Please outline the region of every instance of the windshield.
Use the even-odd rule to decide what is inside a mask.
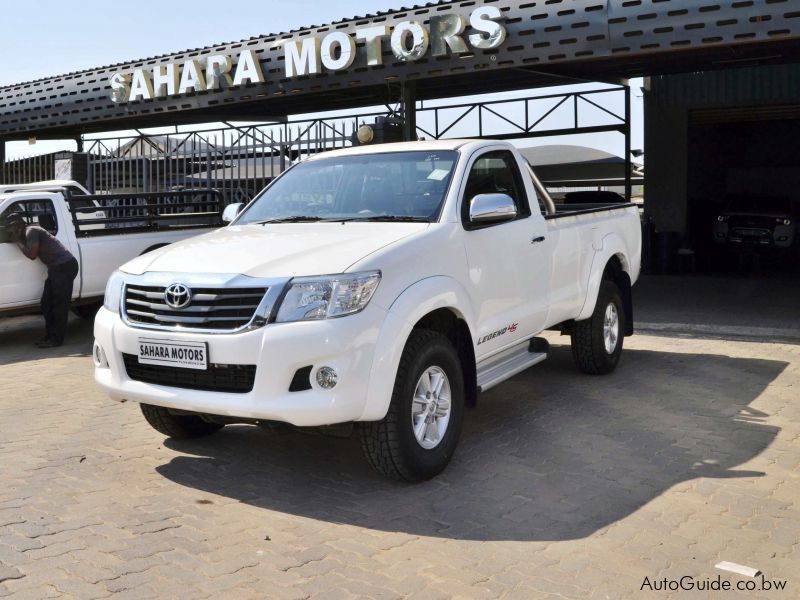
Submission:
[[[246,223],[360,220],[409,221],[431,222],[437,219],[451,178],[457,155],[455,151],[432,152],[428,151],[416,151],[334,157],[307,161],[292,168],[261,193],[235,223],[240,224]]]

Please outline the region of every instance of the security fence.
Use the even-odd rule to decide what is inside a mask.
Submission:
[[[347,146],[357,126],[356,119],[352,123],[311,120],[289,124],[227,125],[221,128],[131,137],[105,138],[85,141],[85,149],[89,157],[89,188],[97,192],[143,192],[206,188],[219,189],[227,203],[247,201],[292,163],[314,153]]]
[[[55,173],[55,158],[58,153],[49,154],[17,159],[6,162],[0,169],[0,184],[23,184],[54,179]]]
[[[84,138],[81,158],[85,175],[78,178],[93,193],[124,194],[213,188],[220,191],[225,203],[246,202],[290,165],[316,153],[351,146],[359,126],[373,123],[382,118],[397,123],[406,119],[400,106],[387,105],[378,111],[273,123],[245,124],[224,123],[214,128],[103,137]],[[623,134],[627,160],[630,148],[630,90],[625,86],[457,104],[420,105],[410,117],[415,124],[417,137],[427,139],[464,138],[488,138],[513,139],[609,132]],[[55,154],[7,163],[0,182],[21,183],[52,179],[58,166]]]

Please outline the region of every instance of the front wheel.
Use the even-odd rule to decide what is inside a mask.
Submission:
[[[142,403],[140,407],[143,414],[148,423],[157,431],[173,439],[189,439],[207,436],[220,430],[224,426],[221,424],[208,422],[198,415],[192,415],[174,414],[166,408]]]
[[[623,347],[623,333],[625,329],[625,314],[619,289],[613,281],[604,280],[601,284],[593,315],[588,319],[574,323],[571,336],[572,355],[576,366],[583,372],[589,374],[607,374],[613,372],[617,366]]]
[[[386,477],[402,481],[412,482],[430,479],[444,470],[455,452],[462,426],[464,403],[464,386],[462,369],[456,350],[446,337],[434,331],[418,330],[412,333],[403,351],[388,412],[383,420],[364,424],[360,427],[362,444],[367,459],[376,470]]]

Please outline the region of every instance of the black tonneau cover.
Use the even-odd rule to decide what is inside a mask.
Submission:
[[[585,203],[577,204],[556,204],[556,214],[545,215],[545,219],[550,220],[564,217],[608,211],[633,207],[639,207],[634,203],[593,204]]]

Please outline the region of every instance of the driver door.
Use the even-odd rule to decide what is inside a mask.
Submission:
[[[5,308],[35,304],[40,301],[48,271],[40,261],[28,259],[8,237],[8,232],[3,228],[0,232],[0,306]],[[51,215],[51,218],[44,217],[54,228],[50,233],[57,234],[57,224],[53,205],[51,200],[26,200],[12,203],[0,216],[0,223],[9,214],[13,212],[22,213],[28,225],[40,225],[39,215]]]
[[[546,233],[546,221],[537,213],[532,215],[523,181],[514,154],[507,150],[493,150],[477,156],[471,165],[462,199],[462,222],[465,229],[465,248],[468,262],[471,290],[477,311],[476,357],[480,360],[483,356],[535,335],[541,331],[547,318],[549,271],[544,241]],[[514,220],[476,227],[468,221],[470,201],[478,194],[508,194],[514,200],[518,214]]]

